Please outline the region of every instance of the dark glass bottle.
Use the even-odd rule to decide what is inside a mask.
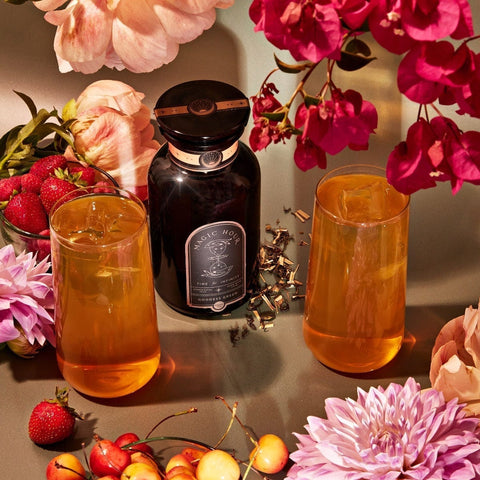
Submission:
[[[245,302],[256,281],[257,275],[257,258],[260,240],[260,168],[255,155],[245,144],[239,141],[249,117],[250,109],[247,98],[233,86],[218,81],[202,80],[180,84],[165,92],[156,103],[155,112],[162,134],[167,140],[151,163],[148,176],[150,229],[155,287],[160,296],[170,307],[187,315],[202,318],[209,318],[227,314]]]

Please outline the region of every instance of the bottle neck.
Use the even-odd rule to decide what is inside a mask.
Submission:
[[[225,149],[221,150],[214,150],[196,153],[188,152],[176,147],[170,143],[168,144],[168,148],[170,159],[176,164],[186,169],[196,171],[202,171],[206,172],[218,170],[224,168],[232,162],[236,157],[239,145],[239,141],[235,141],[232,145]]]

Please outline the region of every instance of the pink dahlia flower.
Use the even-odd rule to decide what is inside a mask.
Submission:
[[[479,419],[467,416],[455,399],[445,403],[443,394],[433,389],[422,391],[414,379],[409,378],[404,386],[392,383],[386,388],[371,388],[368,392],[358,389],[358,401],[350,399],[328,398],[325,407],[327,418],[308,417],[307,434],[295,434],[299,441],[297,450],[290,455],[295,464],[288,471],[287,479],[294,480],[360,480],[427,479],[450,480],[458,479],[467,480],[480,478],[480,454]]]
[[[100,80],[91,84],[81,93],[76,102],[76,119],[72,124],[70,129],[74,137],[75,150],[88,161],[112,175],[121,187],[128,189],[135,193],[143,200],[147,197],[147,177],[148,169],[153,157],[160,147],[159,143],[153,139],[154,131],[150,116],[150,110],[142,102],[144,95],[123,82],[111,80]],[[67,158],[75,158],[72,149],[68,148],[66,153]]]
[[[480,416],[480,319],[479,310],[471,307],[466,309],[464,314],[446,323],[440,331],[436,339],[432,354],[430,373],[430,379],[432,387],[442,392],[447,400],[454,398],[467,403],[465,408],[468,413]]]
[[[84,73],[94,73],[104,65],[121,70],[125,68],[136,73],[149,72],[170,62],[177,56],[180,44],[190,42],[214,24],[216,16],[215,8],[227,8],[234,4],[234,0],[63,0],[40,0],[34,2],[36,7],[47,12],[44,19],[57,27],[54,45],[60,72],[67,72],[72,70]]]
[[[38,263],[32,253],[22,253],[16,256],[12,245],[9,244],[0,249],[0,343],[9,342],[24,337],[32,347],[37,344],[43,346],[47,340],[55,346],[54,322],[52,314],[54,305],[52,286],[52,275],[48,271],[50,264],[45,258]]]

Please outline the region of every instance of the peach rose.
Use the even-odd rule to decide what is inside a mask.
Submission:
[[[36,7],[47,12],[44,19],[57,27],[54,45],[60,72],[77,71],[84,73],[93,73],[99,70],[103,65],[120,70],[125,68],[133,72],[140,73],[149,72],[170,62],[177,56],[180,44],[190,42],[214,24],[216,17],[216,8],[229,8],[235,0],[70,0],[39,0],[33,2]]]
[[[446,402],[456,397],[462,403],[467,403],[465,408],[468,413],[474,415],[480,414],[480,321],[479,310],[470,306],[465,310],[465,314],[446,323],[437,336],[432,353],[430,372],[430,379],[432,387],[444,393]]]
[[[160,147],[159,143],[153,139],[155,129],[151,123],[150,111],[142,102],[144,95],[123,82],[110,80],[101,80],[91,84],[81,93],[76,102],[75,120],[70,127],[74,140],[75,149],[78,154],[84,157],[87,162],[95,165],[111,174],[123,188],[137,193],[142,199],[146,198],[148,168],[154,156]],[[70,146],[65,153],[68,159],[75,156]]]

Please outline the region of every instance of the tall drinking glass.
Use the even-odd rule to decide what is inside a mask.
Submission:
[[[330,368],[345,372],[366,372],[380,368],[394,358],[401,346],[404,335],[409,210],[409,197],[396,191],[386,180],[383,168],[365,165],[353,165],[335,169],[324,176],[317,185],[308,272],[303,330],[305,342],[317,359]]]
[[[52,266],[55,303],[55,316],[57,361],[62,375],[78,391],[96,397],[118,397],[134,392],[147,383],[155,373],[159,365],[160,351],[146,210],[141,201],[131,193],[112,187],[88,187],[71,192],[56,203],[50,218],[52,254]]]

